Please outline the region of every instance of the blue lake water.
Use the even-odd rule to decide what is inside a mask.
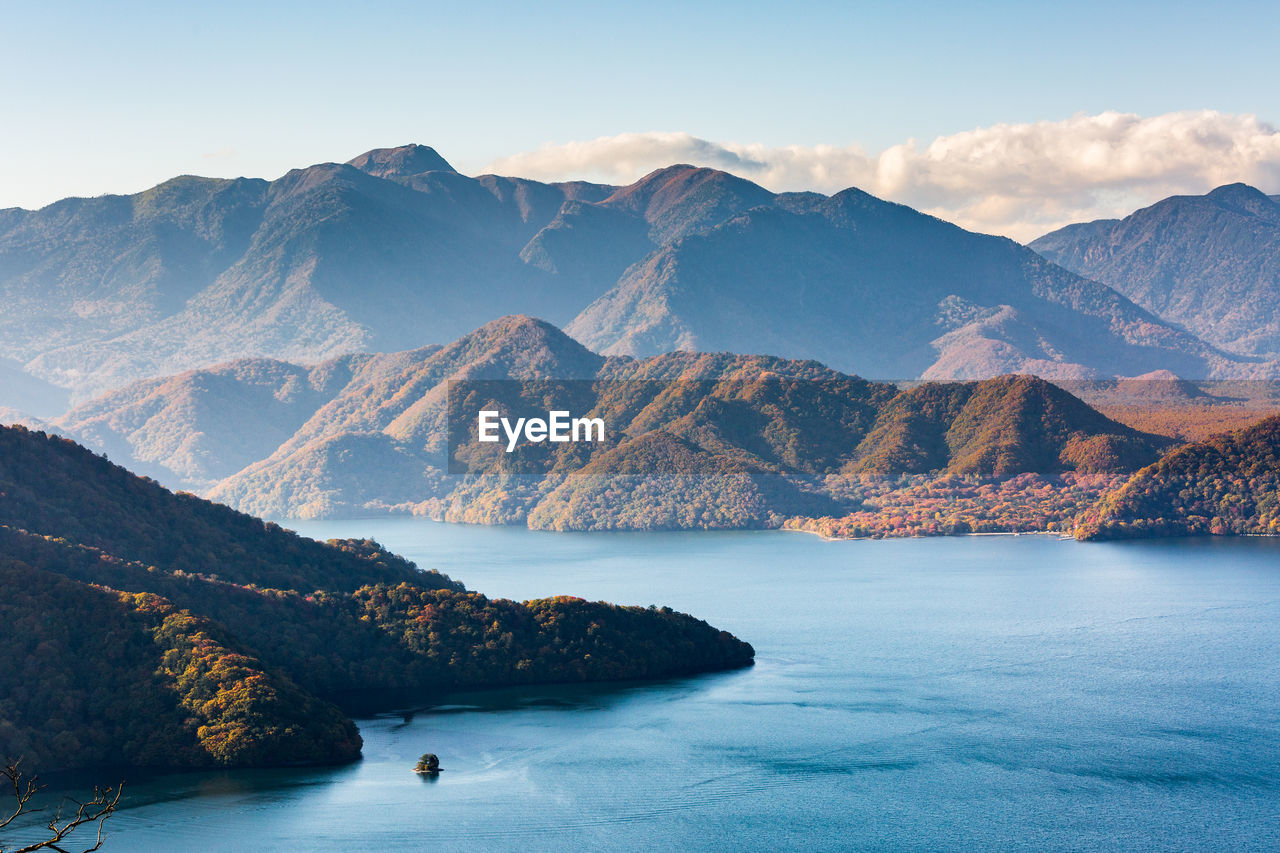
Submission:
[[[731,631],[755,645],[758,663],[748,670],[656,684],[528,689],[460,695],[418,713],[361,720],[365,760],[340,768],[169,775],[131,781],[128,807],[111,819],[106,851],[522,849],[1216,850],[1280,850],[1280,540],[1081,544],[1040,536],[841,542],[782,532],[655,534],[555,534],[397,519],[293,524],[312,537],[370,536],[427,568],[438,568],[486,595],[524,599],[564,593],[631,604],[669,604]],[[432,782],[410,772],[419,753],[437,752],[445,772]]]

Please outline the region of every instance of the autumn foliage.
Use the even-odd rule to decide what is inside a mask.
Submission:
[[[1083,517],[1078,533],[1083,538],[1119,538],[1176,535],[1280,534],[1280,417],[1272,417],[1248,428],[1182,447],[1140,471]]]
[[[863,502],[860,510],[838,517],[788,519],[787,528],[816,533],[833,538],[883,538],[998,533],[1071,532],[1078,514],[1093,506],[1105,492],[1125,480],[1118,475],[1066,473],[1055,476],[1024,474],[1001,480],[974,476],[910,477],[895,481],[867,479],[844,483],[841,487]]]

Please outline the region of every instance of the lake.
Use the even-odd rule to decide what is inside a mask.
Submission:
[[[631,604],[666,604],[706,619],[755,645],[758,663],[747,670],[660,683],[509,690],[459,695],[421,711],[360,720],[365,760],[340,768],[163,775],[129,782],[127,807],[109,821],[108,851],[493,849],[1126,850],[1280,849],[1280,540],[1082,544],[1041,536],[833,542],[795,533],[560,534],[385,519],[289,524],[310,537],[369,536],[427,568],[438,568],[487,595],[525,599],[564,593]],[[445,772],[432,781],[410,772],[419,753],[437,752]]]

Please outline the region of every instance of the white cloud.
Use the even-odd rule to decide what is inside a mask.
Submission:
[[[578,178],[625,184],[656,168],[680,162],[715,167],[748,178],[774,190],[816,190],[828,193],[855,186],[882,197],[908,204],[972,229],[1028,240],[1070,222],[1123,215],[1171,194],[1202,193],[1222,184],[1243,180],[1271,193],[1280,191],[1280,131],[1253,116],[1203,111],[1171,113],[1152,117],[1110,112],[1028,124],[1001,124],[940,137],[923,147],[912,139],[873,155],[856,146],[767,147],[760,144],[714,143],[685,133],[632,133],[546,147],[497,160],[488,167],[493,172],[550,180]]]

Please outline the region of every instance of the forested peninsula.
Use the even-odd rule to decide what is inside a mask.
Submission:
[[[246,767],[351,761],[362,746],[347,697],[391,691],[443,692],[451,689],[539,683],[664,678],[749,665],[755,655],[750,645],[699,620],[666,608],[624,607],[566,596],[523,602],[488,598],[435,571],[422,571],[370,541],[314,542],[272,524],[138,477],[68,440],[15,427],[0,429],[0,579],[7,593],[0,602],[0,640],[8,651],[0,664],[0,751],[44,770],[111,764],[156,767]]]

